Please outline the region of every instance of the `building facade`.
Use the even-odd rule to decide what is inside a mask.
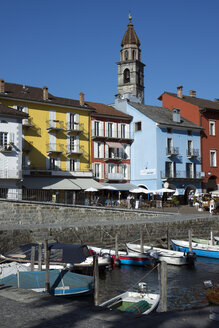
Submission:
[[[132,117],[117,110],[113,107],[98,103],[94,103],[88,102],[91,107],[95,108],[95,112],[91,113],[91,157],[93,172],[96,180],[100,182],[113,183],[126,183],[130,181],[130,149],[132,141],[132,136],[130,130],[130,122]]]
[[[15,199],[21,199],[22,197],[22,134],[22,119],[28,119],[28,115],[8,107],[4,105],[0,104],[0,198]]]
[[[176,94],[167,92],[165,92],[158,98],[162,101],[162,105],[172,110],[175,108],[180,108],[181,113],[184,117],[198,125],[202,126],[203,130],[201,136],[202,168],[203,182],[202,186],[203,192],[208,192],[214,190],[219,189],[219,169],[218,165],[219,143],[219,102],[217,98],[213,101],[196,97],[196,91],[191,90],[189,96],[184,95],[182,86],[178,86]]]
[[[16,110],[27,113],[29,117],[23,120],[23,159],[22,164],[24,180],[23,183],[25,193],[29,188],[29,193],[33,191],[32,199],[34,199],[34,189],[40,190],[44,189],[48,191],[48,197],[51,198],[51,193],[55,193],[60,202],[65,202],[72,203],[75,199],[75,191],[79,191],[85,189],[89,186],[96,184],[92,177],[90,146],[90,116],[94,109],[89,106],[84,100],[84,95],[80,93],[80,100],[74,100],[65,98],[57,97],[49,93],[47,87],[41,88],[27,86],[10,83],[5,83],[4,80],[0,80],[0,102]],[[47,197],[45,191],[43,197]]]

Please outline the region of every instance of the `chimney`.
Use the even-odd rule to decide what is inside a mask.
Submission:
[[[214,102],[219,102],[219,99],[217,97],[216,99],[215,97]]]
[[[43,89],[43,100],[48,100],[48,87],[44,86]]]
[[[194,97],[195,99],[196,95],[196,91],[194,90],[190,90],[190,97]]]
[[[80,106],[84,106],[84,93],[82,92],[80,92]]]
[[[183,86],[178,86],[177,89],[177,97],[182,98],[183,97],[182,92]]]
[[[176,108],[173,108],[172,112],[172,116],[173,122],[180,123],[181,120],[180,115],[180,109]]]
[[[5,93],[5,83],[3,79],[0,79],[0,93]]]

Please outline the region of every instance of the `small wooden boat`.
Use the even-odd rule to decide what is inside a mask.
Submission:
[[[118,258],[120,262],[121,265],[130,265],[139,266],[150,265],[151,263],[151,259],[149,255],[143,254],[137,254],[136,252],[124,251],[118,251]],[[101,256],[105,256],[107,255],[114,259],[115,261],[116,254],[115,250],[100,248],[92,246],[89,246],[87,247],[91,250],[95,253]]]
[[[204,281],[204,286],[206,287],[206,291],[205,293],[207,298],[209,302],[210,303],[215,305],[219,305],[219,285],[214,285],[211,280],[206,280],[208,281]]]
[[[196,253],[197,256],[204,257],[219,259],[219,246],[214,246],[198,243],[196,243],[192,242],[192,251]],[[189,241],[175,240],[171,240],[173,249],[184,253],[189,251]]]
[[[137,292],[131,291],[127,291],[105,302],[104,302],[99,306],[105,307],[111,310],[118,310],[128,312],[132,312],[136,314],[141,314],[146,315],[150,313],[156,309],[159,303],[160,299],[160,295],[155,293],[149,293],[142,291]]]
[[[192,238],[192,242],[196,243],[201,244],[211,245],[211,240],[209,239],[196,238]],[[213,241],[213,244],[214,246],[219,245],[219,239],[218,242],[215,238],[219,238],[217,237],[216,236]]]
[[[93,277],[88,276],[74,273],[70,272],[66,270],[49,270],[50,288],[50,294],[56,296],[87,294],[92,293],[94,286],[93,281]],[[45,293],[45,280],[46,272],[42,271],[20,272],[18,270],[17,274],[8,275],[4,278],[0,279],[0,284],[17,287],[17,288],[30,289],[37,292]]]
[[[84,273],[85,272],[92,271],[93,267],[93,257],[88,249],[87,245],[75,244],[68,244],[55,242],[48,245],[48,248],[50,252],[50,258],[49,262],[50,266],[50,269],[63,269],[67,267],[72,269],[71,271]],[[16,261],[22,263],[30,263],[31,259],[31,251],[32,247],[35,247],[35,253],[34,258],[35,268],[37,267],[38,259],[39,248],[39,244],[33,243],[21,245],[19,247],[11,251],[1,255],[0,254],[0,258],[9,261]],[[101,257],[98,260],[98,265],[99,269],[104,270],[108,268],[110,264],[109,259]],[[42,245],[42,253],[44,256],[44,249],[44,245]],[[42,257],[42,262],[45,260],[43,255]],[[45,269],[45,265],[43,265],[42,269]]]
[[[164,261],[168,264],[177,265],[184,265],[189,263],[189,260],[186,254],[185,255],[180,252],[175,251],[161,248],[146,246],[144,244],[143,249],[144,254],[148,255],[152,258],[156,259],[159,261]],[[126,246],[130,251],[140,253],[141,251],[141,247],[139,244],[135,244],[127,243]]]

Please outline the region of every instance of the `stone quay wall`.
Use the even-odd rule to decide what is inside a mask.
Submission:
[[[46,239],[52,240],[56,240],[67,243],[83,243],[107,248],[114,247],[116,234],[118,235],[119,245],[123,249],[126,242],[139,242],[140,234],[142,231],[145,244],[161,245],[165,246],[167,242],[167,237],[177,239],[188,238],[188,230],[192,230],[193,235],[201,237],[209,238],[211,229],[214,231],[215,235],[219,235],[219,216],[210,216],[208,213],[199,215],[188,215],[131,210],[114,209],[110,208],[60,205],[60,204],[6,201],[0,200],[0,253],[11,250],[21,244],[32,242],[41,242]]]

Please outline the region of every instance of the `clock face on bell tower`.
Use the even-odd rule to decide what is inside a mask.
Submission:
[[[138,37],[134,29],[132,22],[132,18],[129,14],[129,22],[128,26],[121,43],[122,48],[120,52],[120,62],[117,63],[118,67],[118,96],[123,98],[124,94],[128,93],[133,95],[138,98],[140,103],[144,103],[144,65],[141,61],[141,55],[140,42]]]

